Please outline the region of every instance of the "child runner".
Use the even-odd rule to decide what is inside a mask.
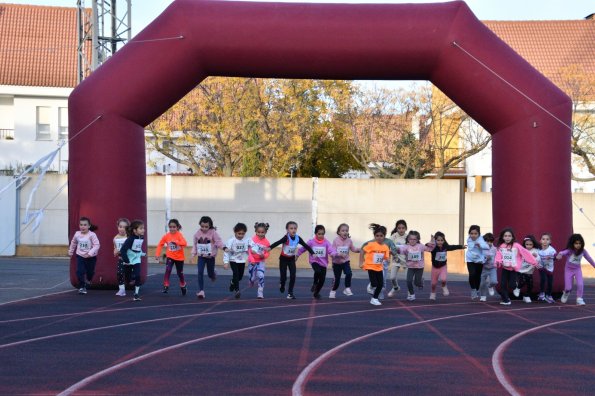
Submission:
[[[466,259],[467,266],[469,274],[469,283],[471,290],[471,299],[473,300],[479,298],[479,289],[483,267],[485,261],[485,257],[483,253],[485,250],[489,250],[489,246],[486,244],[481,235],[480,227],[477,225],[471,225],[468,232]]]
[[[125,266],[120,255],[120,250],[123,244],[128,237],[127,232],[127,227],[130,226],[130,221],[125,218],[120,218],[117,222],[118,234],[113,238],[114,250],[113,255],[118,259],[117,264],[117,277],[119,288],[118,293],[117,291],[116,296],[126,296],[125,287],[126,283],[130,281],[130,266]]]
[[[171,219],[168,223],[169,232],[163,236],[157,245],[156,252],[156,258],[158,262],[160,259],[161,251],[163,246],[166,245],[166,268],[163,283],[163,293],[168,293],[170,282],[170,277],[174,264],[178,277],[182,295],[185,296],[187,291],[187,286],[185,281],[183,272],[185,256],[184,253],[184,248],[188,245],[181,231],[182,227],[177,219]]]
[[[134,275],[135,287],[133,301],[141,301],[139,294],[141,283],[141,257],[146,255],[146,253],[142,251],[142,246],[144,242],[144,236],[145,230],[144,223],[140,220],[134,220],[127,229],[128,237],[121,248],[120,253],[122,260],[127,267],[132,267],[132,271]]]
[[[378,298],[384,285],[383,272],[383,262],[389,259],[390,253],[390,249],[384,242],[386,235],[386,227],[374,223],[369,226],[373,231],[374,239],[365,243],[360,250],[359,267],[368,272],[370,283],[374,288],[374,293],[370,300],[370,304],[375,305],[382,305]]]
[[[296,278],[296,253],[298,244],[302,246],[310,252],[310,254],[315,254],[312,250],[302,238],[297,234],[298,224],[294,221],[290,221],[286,223],[286,234],[280,239],[272,244],[271,243],[270,249],[274,249],[277,245],[282,245],[282,247],[279,258],[280,282],[279,289],[281,293],[285,293],[285,288],[287,277],[287,270],[289,268],[290,276],[287,299],[295,299],[294,289]]]
[[[571,292],[573,278],[576,279],[577,292],[576,305],[585,305],[583,298],[583,294],[584,286],[582,274],[581,263],[582,258],[584,258],[595,268],[595,263],[585,248],[585,242],[581,234],[572,234],[569,239],[565,250],[560,251],[556,257],[557,259],[566,258],[565,273],[565,282],[564,291],[561,300],[562,303],[566,303]]]
[[[413,301],[416,299],[414,289],[414,285],[421,289],[423,288],[423,273],[425,264],[424,259],[424,252],[426,251],[431,252],[435,246],[434,236],[432,234],[430,242],[425,245],[420,243],[420,236],[419,232],[411,230],[407,236],[407,244],[397,247],[399,253],[405,255],[407,268],[407,282],[408,292],[407,301]]]
[[[248,258],[248,240],[245,236],[247,231],[247,226],[242,223],[238,223],[233,227],[234,235],[225,244],[226,249],[223,256],[224,268],[227,269],[231,266],[232,272],[232,279],[230,282],[229,291],[235,293],[235,299],[240,298],[241,295],[239,287],[239,283],[242,279],[244,274],[246,262]]]
[[[492,297],[495,293],[494,288],[497,284],[497,271],[495,263],[496,248],[494,245],[494,235],[491,233],[487,233],[482,237],[489,247],[490,248],[483,251],[485,258],[485,262],[482,271],[479,292],[480,290],[480,302],[487,302],[487,293]]]
[[[95,271],[95,267],[100,244],[96,234],[94,232],[98,228],[91,223],[90,219],[86,217],[81,217],[79,221],[79,231],[75,232],[69,247],[69,257],[76,253],[77,267],[77,275],[79,287],[79,294],[87,294],[87,282],[91,282]]]
[[[553,303],[555,302],[551,294],[552,292],[554,264],[554,259],[557,253],[555,249],[551,245],[551,234],[545,233],[541,235],[540,244],[541,248],[538,252],[541,260],[541,268],[539,268],[540,280],[540,293],[538,297],[538,301],[545,301],[548,303]],[[545,286],[547,280],[547,290]]]
[[[523,260],[527,261],[530,265],[536,265],[537,263],[533,255],[522,246],[516,242],[513,230],[510,228],[505,228],[500,232],[497,246],[497,250],[495,258],[495,262],[497,266],[502,268],[500,284],[501,305],[511,305],[508,289],[511,286],[516,285],[516,273],[521,267]]]
[[[338,226],[337,232],[337,236],[332,243],[333,247],[337,253],[335,256],[332,256],[332,265],[334,276],[334,280],[332,288],[329,294],[329,298],[332,299],[336,298],[336,292],[340,284],[341,274],[345,273],[345,288],[343,293],[348,296],[352,296],[351,286],[352,272],[350,265],[349,251],[356,253],[360,253],[360,249],[354,246],[349,234],[349,226],[344,223]]]
[[[430,300],[436,300],[436,287],[439,279],[441,282],[443,295],[448,297],[449,291],[446,283],[447,281],[447,252],[450,251],[463,249],[466,247],[462,245],[449,245],[445,238],[445,234],[439,231],[434,234],[434,236],[436,245],[431,252],[432,263],[431,274],[431,287]]]
[[[256,222],[254,227],[255,229],[255,235],[248,241],[249,279],[250,287],[253,287],[257,277],[258,279],[258,284],[257,299],[263,299],[264,297],[263,293],[265,276],[265,261],[270,253],[270,242],[266,239],[266,234],[269,228],[269,224],[267,223]]]
[[[329,255],[332,256],[337,254],[333,246],[325,237],[325,227],[322,225],[316,225],[314,238],[310,239],[307,243],[312,249],[314,253],[309,255],[309,262],[314,272],[313,283],[311,290],[315,299],[320,299],[320,292],[323,287],[325,282]],[[300,247],[296,255],[296,258],[306,251],[305,247]]]
[[[388,297],[393,297],[400,288],[398,281],[398,273],[401,267],[406,267],[406,260],[405,256],[401,254],[397,254],[396,257],[393,257],[391,270],[390,275],[390,279],[393,286],[391,290],[388,294]],[[407,224],[405,220],[401,219],[396,222],[395,227],[392,231],[390,238],[396,246],[405,245],[406,241]]]
[[[519,273],[517,287],[513,292],[516,296],[522,294],[523,300],[526,303],[532,303],[530,296],[533,288],[533,274],[536,267],[541,265],[541,260],[538,251],[536,238],[532,235],[527,235],[523,240],[523,247],[529,251],[535,260],[535,264],[532,264],[523,259],[521,266],[518,271]],[[526,291],[521,294],[521,289],[526,285]]]
[[[208,276],[214,283],[216,279],[215,262],[218,249],[225,247],[213,224],[213,220],[208,216],[203,216],[199,221],[199,228],[193,238],[193,247],[191,253],[192,257],[198,256],[197,268],[198,274],[198,288],[197,297],[201,299],[205,298],[204,285],[204,271],[206,266]]]

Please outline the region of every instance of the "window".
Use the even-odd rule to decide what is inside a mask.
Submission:
[[[60,107],[59,110],[59,139],[68,139],[68,109],[64,107]]]
[[[51,122],[50,124],[51,116],[50,107],[45,107],[37,106],[37,140],[51,140],[51,133],[50,128]]]

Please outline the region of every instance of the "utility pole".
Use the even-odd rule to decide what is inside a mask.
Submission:
[[[77,79],[79,83],[131,39],[131,0],[119,0],[122,6],[118,7],[117,0],[77,0],[77,5],[78,67]],[[91,3],[91,8],[86,8],[86,3]]]

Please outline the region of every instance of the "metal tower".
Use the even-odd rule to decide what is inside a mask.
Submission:
[[[122,46],[131,39],[131,0],[120,0],[120,4],[124,3],[124,7],[117,7],[117,0],[86,0],[92,4],[90,9],[85,7],[85,0],[77,0],[78,68],[77,78],[79,83],[111,56]]]

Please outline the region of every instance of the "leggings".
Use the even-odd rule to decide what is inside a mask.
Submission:
[[[165,271],[163,285],[169,287],[171,281],[169,281],[173,266],[175,265],[177,275],[178,275],[180,286],[181,287],[187,286],[184,277],[183,269],[184,265],[184,261],[178,260],[174,260],[168,257],[166,260],[166,269]]]
[[[199,291],[204,290],[204,270],[206,265],[208,277],[213,281],[216,279],[215,270],[215,257],[199,257],[197,265],[198,277],[198,285]]]
[[[565,275],[565,286],[564,288],[567,293],[572,290],[572,284],[573,276],[576,280],[577,290],[577,298],[582,298],[584,289],[584,286],[582,272],[580,265],[578,266],[572,266],[568,263],[565,267],[564,277]]]
[[[78,255],[76,256],[77,264],[77,272],[76,272],[79,285],[79,289],[80,288],[86,287],[85,274],[87,282],[91,282],[95,272],[95,268],[97,257],[89,257],[85,258]]]
[[[433,266],[432,265],[431,272],[431,291],[435,293],[436,287],[437,285],[439,280],[441,281],[443,288],[446,284],[447,278],[447,265],[438,268]]]
[[[326,277],[327,268],[319,265],[320,264],[315,263],[311,263],[312,269],[314,270],[313,287],[313,291],[314,295],[315,295],[319,294],[321,290],[324,285]]]
[[[133,278],[136,286],[140,286],[141,284],[140,267],[140,263],[133,265],[129,264],[125,264],[121,259],[118,262],[118,271],[117,269],[118,283],[120,285],[124,285],[129,282]]]
[[[288,293],[293,294],[296,278],[296,261],[295,256],[289,256],[291,257],[281,255],[279,259],[280,281],[280,285],[284,288],[286,283],[287,277],[287,269],[289,269],[290,276],[289,279]]]
[[[508,288],[516,285],[516,271],[510,270],[502,269],[501,273],[500,286],[500,294],[503,302],[510,302]]]
[[[518,278],[518,288],[521,289],[526,285],[526,290],[523,294],[522,292],[522,297],[529,297],[532,291],[533,287],[533,274],[531,274],[521,273],[519,277]]]
[[[467,266],[469,274],[469,284],[472,290],[478,290],[480,286],[481,279],[481,275],[483,268],[483,263],[467,262]]]
[[[259,288],[263,288],[265,279],[265,262],[257,262],[255,263],[249,263],[248,269],[249,273],[249,279],[252,286],[256,281],[258,279]]]
[[[551,296],[552,291],[553,279],[553,273],[548,271],[544,269],[543,269],[541,270],[540,271],[540,293],[544,293],[545,290],[545,295],[550,296]],[[545,289],[545,286],[547,280],[547,289]]]
[[[239,283],[242,279],[244,275],[245,267],[245,263],[242,263],[230,262],[230,266],[232,271],[232,282],[233,290],[235,291],[239,291]]]
[[[373,298],[378,299],[379,296],[384,285],[384,280],[383,271],[379,271],[367,270],[371,286],[375,289],[374,290]]]
[[[345,287],[350,289],[351,285],[352,273],[350,266],[350,261],[346,261],[345,263],[339,264],[333,264],[334,281],[333,285],[332,290],[335,291],[339,288],[341,276],[343,272],[345,275]]]
[[[424,270],[424,268],[408,268],[407,271],[407,285],[409,294],[411,295],[415,294],[414,291],[414,284],[419,287],[423,287],[422,278]],[[415,277],[415,281],[414,283],[414,279]]]

